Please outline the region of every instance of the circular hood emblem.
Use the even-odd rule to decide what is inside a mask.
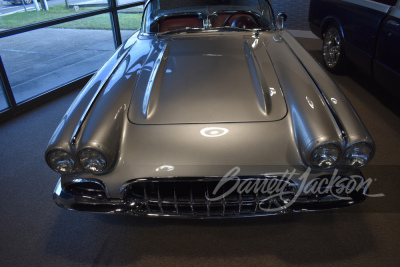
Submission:
[[[200,132],[203,136],[208,137],[219,137],[224,135],[228,133],[229,131],[229,130],[225,128],[215,127],[206,127],[208,128],[203,128]]]
[[[174,170],[174,166],[168,165],[163,165],[157,168],[156,169],[157,172],[162,171],[168,171],[166,172],[172,171]]]

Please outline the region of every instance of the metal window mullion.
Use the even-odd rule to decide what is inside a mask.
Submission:
[[[17,105],[10,85],[2,60],[0,55],[0,78],[2,82],[3,88],[6,94],[7,98],[7,100],[11,108],[15,108]]]
[[[118,12],[117,7],[116,0],[109,0],[110,12],[110,16],[112,28],[113,36],[114,40],[115,48],[117,48],[122,44],[122,40],[120,27],[119,23]]]

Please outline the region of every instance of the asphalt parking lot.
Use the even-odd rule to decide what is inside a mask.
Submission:
[[[115,50],[112,34],[110,30],[87,30],[46,28],[1,39],[0,46],[0,54],[7,73],[8,78],[14,93],[15,99],[19,102],[50,89],[57,87],[98,69],[105,63]],[[122,31],[122,38],[125,39],[132,35],[133,31]],[[0,106],[5,106],[4,99],[0,97]]]

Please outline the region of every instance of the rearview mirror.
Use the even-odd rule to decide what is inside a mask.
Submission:
[[[284,23],[287,19],[287,14],[284,12],[280,12],[277,17],[277,26],[279,31],[283,31],[284,29]]]

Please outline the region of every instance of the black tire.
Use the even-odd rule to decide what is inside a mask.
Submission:
[[[25,4],[30,4],[34,1],[31,0],[23,0]]]
[[[328,25],[324,34],[322,52],[324,64],[327,70],[333,73],[342,73],[346,71],[348,63],[344,50],[343,45],[343,38],[340,31],[338,26],[333,22],[332,24]]]

